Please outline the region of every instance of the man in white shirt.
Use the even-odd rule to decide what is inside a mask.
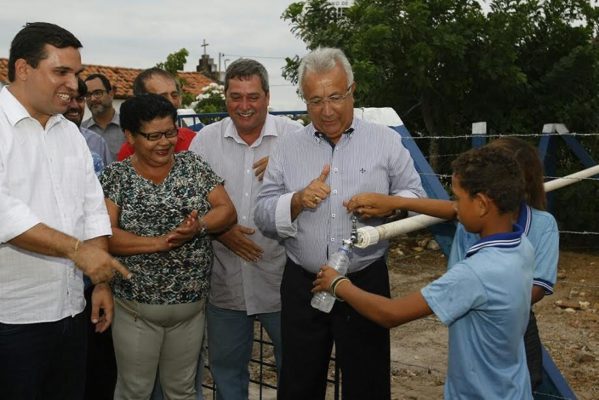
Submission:
[[[256,197],[262,185],[262,178],[271,150],[279,137],[301,128],[300,124],[289,119],[268,114],[269,93],[268,76],[264,66],[256,61],[248,59],[239,59],[230,64],[225,74],[225,99],[229,117],[205,127],[196,136],[190,146],[190,150],[198,153],[225,182],[225,188],[233,201],[238,214],[238,223],[213,241],[215,256],[211,280],[211,287],[207,309],[208,349],[211,370],[217,389],[217,400],[244,400],[248,398],[249,373],[248,368],[252,350],[254,319],[260,320],[274,344],[274,350],[277,368],[281,366],[280,297],[280,284],[286,259],[285,250],[277,239],[265,237],[255,226],[253,214]]]
[[[130,273],[107,253],[107,235],[111,235],[111,227],[104,203],[102,190],[94,174],[91,156],[84,139],[75,126],[66,120],[63,115],[77,90],[77,76],[82,70],[79,50],[81,43],[68,31],[50,23],[29,23],[17,34],[11,44],[8,69],[10,85],[0,90],[0,230],[0,393],[4,399],[82,399],[85,376],[85,354],[86,322],[82,313],[84,306],[82,273],[88,275],[95,284],[110,281],[115,269],[127,277]],[[106,284],[100,284],[94,292],[92,318],[98,330],[106,330],[112,320],[112,300],[110,290]]]

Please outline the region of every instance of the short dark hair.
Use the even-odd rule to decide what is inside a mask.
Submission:
[[[87,93],[88,92],[87,87],[85,83],[82,79],[78,77],[78,95],[77,97],[85,96]]]
[[[15,80],[15,64],[18,59],[24,59],[32,68],[37,68],[39,62],[47,57],[45,49],[45,45],[50,45],[60,49],[70,47],[77,49],[81,48],[82,44],[72,33],[57,25],[44,22],[27,23],[17,34],[11,43],[8,66],[8,78],[11,83]]]
[[[266,94],[269,92],[269,85],[268,74],[264,66],[260,63],[251,59],[241,58],[234,61],[227,67],[225,75],[224,86],[225,94],[228,89],[230,80],[237,78],[249,78],[254,75],[257,75],[260,79],[262,88]]]
[[[85,82],[87,82],[94,79],[100,79],[102,82],[105,89],[105,90],[110,91],[112,90],[112,86],[110,82],[106,76],[102,74],[98,73],[95,73],[90,75],[85,78]]]
[[[140,131],[142,122],[149,122],[157,118],[163,118],[168,116],[172,118],[174,125],[177,117],[177,110],[168,100],[161,96],[156,94],[143,94],[141,95],[132,97],[123,102],[120,108],[120,124],[122,129],[130,131],[134,134]]]
[[[157,67],[153,67],[143,71],[139,74],[138,74],[133,83],[133,92],[135,96],[148,93],[145,82],[150,79],[154,76],[161,76],[167,79],[171,79],[175,84],[178,92],[180,89],[179,83],[173,75],[167,71]]]
[[[524,178],[520,167],[516,160],[507,152],[503,149],[486,146],[482,148],[470,150],[462,154],[452,162],[453,173],[460,181],[460,185],[471,197],[479,193],[484,194],[493,200],[501,214],[517,211],[524,198]]]

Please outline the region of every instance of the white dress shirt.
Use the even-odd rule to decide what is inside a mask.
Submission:
[[[217,240],[213,241],[215,256],[211,280],[210,303],[218,307],[232,310],[247,311],[248,315],[280,311],[280,286],[283,270],[286,260],[285,250],[277,238],[264,236],[256,227],[254,221],[254,209],[257,195],[263,183],[255,175],[252,165],[262,158],[269,155],[279,137],[301,129],[302,125],[286,117],[274,116],[269,114],[259,137],[252,145],[248,145],[239,135],[231,119],[227,118],[207,126],[198,133],[190,145],[190,150],[200,155],[225,182],[225,188],[234,203],[238,216],[238,224],[256,229],[255,233],[247,237],[263,249],[263,255],[258,262],[246,262]]]
[[[54,229],[83,240],[111,234],[110,221],[105,207],[103,193],[95,174],[91,155],[84,139],[75,125],[60,115],[54,115],[48,121],[45,128],[33,118],[5,86],[0,92],[0,222],[0,312],[0,322],[12,324],[45,322],[54,321],[80,313],[84,307],[82,272],[69,260],[32,253],[13,246],[7,242],[38,224],[43,223]]]

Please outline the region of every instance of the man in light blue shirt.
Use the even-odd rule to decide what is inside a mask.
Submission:
[[[280,400],[324,399],[329,359],[334,342],[337,362],[343,372],[342,389],[345,399],[390,399],[390,369],[389,332],[364,318],[345,303],[337,303],[329,315],[310,307],[312,283],[319,269],[350,235],[352,228],[351,217],[343,203],[359,192],[374,192],[420,198],[425,195],[410,155],[401,142],[401,137],[390,128],[353,118],[353,92],[355,88],[351,66],[343,53],[339,49],[320,48],[305,56],[299,68],[299,83],[312,123],[296,134],[280,137],[268,164],[262,189],[258,197],[255,214],[256,225],[267,235],[277,235],[282,239],[287,253],[287,261],[281,286],[282,310],[283,364],[278,395]],[[388,274],[384,256],[389,243],[384,241],[370,248],[355,250],[348,273],[357,285],[369,291],[389,297]],[[368,224],[380,225],[383,219],[371,219]]]

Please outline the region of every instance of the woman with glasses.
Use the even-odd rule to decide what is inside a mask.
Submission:
[[[129,268],[134,276],[130,281],[115,279],[112,283],[115,300],[115,313],[113,325],[113,338],[118,372],[115,399],[146,399],[150,396],[158,370],[164,394],[168,399],[193,399],[195,394],[194,378],[204,330],[204,302],[208,293],[213,254],[209,234],[224,230],[236,220],[236,211],[223,186],[223,181],[196,155],[190,152],[174,153],[174,147],[177,141],[176,110],[170,102],[158,95],[144,94],[125,101],[121,106],[120,121],[128,142],[135,148],[134,155],[105,169],[100,178],[104,191],[114,234],[109,241],[110,252]]]

